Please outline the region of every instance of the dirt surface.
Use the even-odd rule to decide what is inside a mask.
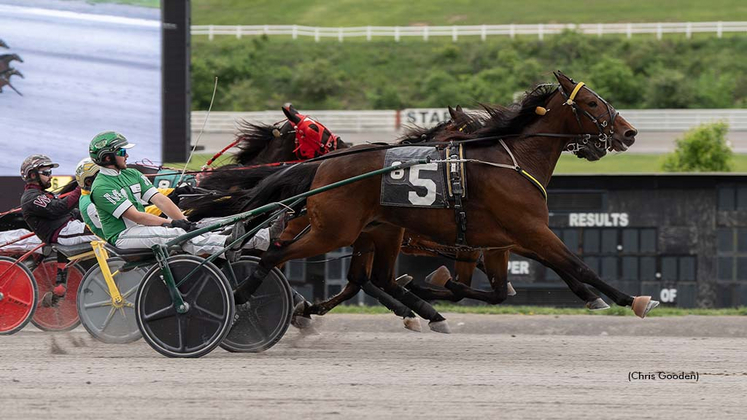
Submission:
[[[263,354],[231,354],[219,349],[199,360],[164,359],[141,340],[131,345],[105,345],[93,341],[84,330],[54,335],[37,331],[31,326],[14,336],[0,336],[0,405],[3,419],[60,418],[297,418],[595,418],[658,419],[747,418],[747,357],[747,320],[743,317],[693,317],[636,319],[631,317],[576,316],[493,316],[446,314],[454,333],[448,336],[425,331],[419,334],[403,330],[399,319],[386,315],[332,315],[317,324],[320,335],[304,336],[292,329],[276,347]],[[658,372],[697,372],[697,379],[666,380],[656,377]],[[655,378],[629,381],[630,372],[653,373]]]

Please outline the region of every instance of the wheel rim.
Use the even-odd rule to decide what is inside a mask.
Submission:
[[[187,280],[179,284],[182,279],[200,264],[201,259],[187,256],[177,256],[169,259],[168,263],[189,310],[183,314],[178,314],[173,306],[167,285],[160,279],[161,269],[156,266],[149,270],[138,292],[137,305],[137,321],[143,335],[153,348],[169,357],[196,357],[207,353],[220,343],[227,333],[233,316],[233,296],[227,281],[221,272],[212,264],[205,264]]]
[[[30,272],[24,267],[15,263],[12,259],[0,258],[0,292],[3,296],[0,300],[0,333],[13,331],[18,328],[23,326],[34,311],[36,298],[36,290]]]
[[[106,343],[125,343],[134,341],[141,337],[136,321],[135,302],[137,289],[145,274],[145,269],[138,268],[117,274],[114,278],[115,283],[123,299],[121,307],[115,307],[112,303],[108,287],[98,264],[87,272],[81,283],[78,293],[78,309],[81,322],[91,335]],[[112,273],[117,272],[125,263],[122,259],[116,258],[107,261]]]
[[[247,303],[236,307],[236,313],[231,330],[221,346],[231,351],[256,352],[267,350],[280,340],[287,330],[292,316],[292,297],[290,287],[282,275],[278,270],[272,270],[264,280],[262,284]],[[238,279],[247,278],[255,269],[257,265],[257,259],[244,259],[231,265]]]
[[[41,303],[41,298],[48,292],[52,291],[56,282],[56,270],[57,265],[56,258],[50,258],[43,261],[33,272],[34,277],[37,283],[39,300],[37,306],[32,322],[40,328],[46,330],[68,330],[73,328],[79,324],[79,318],[77,308],[77,294],[80,283],[84,274],[80,268],[74,264],[67,267],[67,290],[64,298],[59,301],[54,307],[44,307]]]

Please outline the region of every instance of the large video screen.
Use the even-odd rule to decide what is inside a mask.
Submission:
[[[146,159],[161,162],[161,10],[156,7],[139,7],[104,2],[95,4],[49,0],[0,0],[0,148],[0,176],[18,176],[21,163],[26,156],[37,153],[46,154],[61,165],[55,175],[72,175],[77,162],[86,157],[90,140],[99,132],[111,130],[120,132],[137,146],[129,150],[129,163]]]

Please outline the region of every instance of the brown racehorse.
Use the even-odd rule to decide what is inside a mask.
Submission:
[[[577,83],[557,72],[559,87],[554,90],[536,90],[524,100],[518,110],[494,110],[485,127],[472,134],[446,133],[447,140],[464,141],[466,145],[467,177],[470,181],[471,196],[466,205],[468,217],[467,242],[472,248],[499,252],[485,254],[485,265],[497,297],[505,299],[506,287],[500,276],[506,269],[508,251],[515,249],[531,254],[566,280],[573,279],[596,288],[621,306],[631,306],[638,316],[643,317],[659,303],[646,296],[633,297],[618,290],[604,282],[564,245],[549,228],[547,206],[542,192],[548,183],[561,153],[567,149],[588,160],[599,160],[608,150],[625,151],[634,142],[637,131],[606,102],[582,83]],[[389,264],[372,264],[377,278],[390,280],[386,291],[392,291],[395,298],[402,300],[393,277],[393,262],[399,252],[404,226],[440,244],[455,244],[457,228],[452,209],[420,209],[380,206],[381,175],[309,197],[306,203],[311,229],[296,240],[276,244],[263,254],[259,267],[235,292],[237,304],[243,303],[272,267],[289,260],[317,255],[354,243],[363,231],[375,234],[375,259],[384,262],[389,258]],[[385,152],[373,146],[361,146],[350,150],[367,149],[367,153],[339,154],[333,159],[296,166],[264,179],[252,192],[249,207],[259,206],[277,198],[279,192],[293,184],[295,191],[313,189],[382,168]]]
[[[291,105],[282,108],[289,121],[279,127],[243,123],[237,138],[241,151],[233,158],[238,164],[217,168],[201,180],[199,186],[216,191],[235,191],[250,188],[270,173],[276,172],[276,168],[253,168],[249,171],[242,167],[273,162],[294,160],[298,157],[294,152],[294,132],[289,127],[298,125],[303,117]],[[419,324],[410,310],[368,281],[370,274],[370,268],[374,251],[369,242],[368,235],[364,233],[353,246],[354,253],[348,278],[352,279],[340,293],[326,301],[304,308],[303,313],[307,318],[312,314],[324,314],[342,302],[354,296],[362,289],[399,315],[405,317],[405,325],[411,329],[420,330]],[[411,144],[432,140],[435,135],[442,131],[473,131],[482,126],[481,120],[468,115],[458,106],[456,110],[449,108],[453,120],[440,124],[436,127],[428,129],[413,127],[400,140],[400,144]],[[223,216],[235,213],[240,210],[231,206],[232,202],[224,200],[231,195],[201,197],[181,200],[180,206],[188,212],[190,219],[195,220],[208,216]],[[308,221],[304,216],[293,221],[287,230],[286,235],[294,235],[300,232],[308,225]],[[323,130],[322,143],[332,135],[323,125],[317,124]],[[340,149],[349,147],[340,140],[336,148]],[[380,283],[375,278],[373,283]],[[300,321],[296,325],[302,325]]]

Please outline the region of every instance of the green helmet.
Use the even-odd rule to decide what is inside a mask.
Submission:
[[[98,134],[93,138],[89,146],[89,154],[94,163],[101,165],[108,165],[113,163],[115,155],[119,149],[128,149],[136,145],[128,143],[127,139],[122,134],[112,131],[107,131]],[[108,161],[107,156],[112,156],[112,159]]]

